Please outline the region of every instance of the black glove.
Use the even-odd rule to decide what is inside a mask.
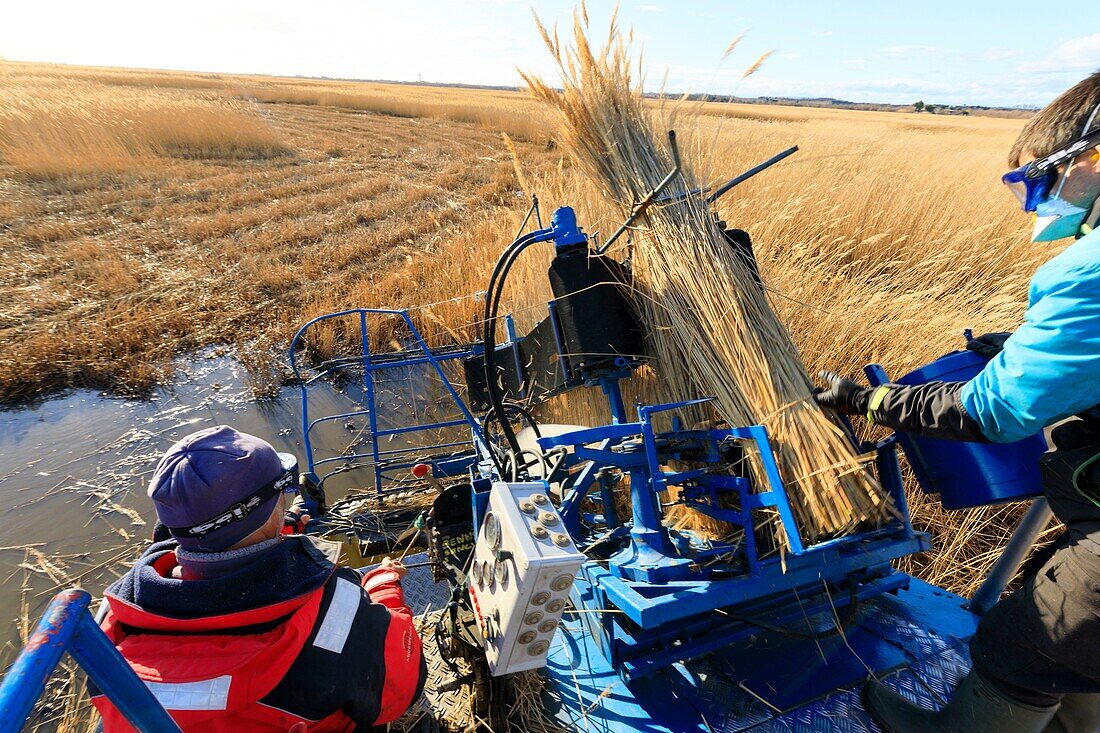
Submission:
[[[819,376],[829,385],[825,389],[819,388],[814,391],[813,398],[820,407],[833,409],[843,414],[856,415],[866,415],[872,390],[864,387],[853,381],[842,377],[835,373],[823,370]]]
[[[297,496],[291,507],[285,512],[283,521],[284,531],[293,534],[300,534],[304,533],[306,526],[311,518],[302,498]]]
[[[1007,332],[992,332],[970,339],[966,345],[966,349],[975,353],[988,359],[992,359],[1003,350],[1003,346],[1005,342],[1012,334]]]

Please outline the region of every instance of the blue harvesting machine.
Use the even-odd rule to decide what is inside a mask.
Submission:
[[[645,208],[683,199],[659,199],[661,185],[603,247],[595,246],[565,206],[542,228],[536,199],[531,212],[540,228],[518,237],[505,251],[483,296],[478,338],[440,346],[415,310],[353,309],[313,319],[296,334],[289,354],[302,396],[302,437],[306,452],[303,493],[324,511],[312,530],[343,538],[359,561],[426,540],[425,554],[404,585],[414,612],[437,619],[423,639],[426,652],[436,656],[428,703],[466,684],[473,689],[473,713],[496,731],[509,730],[510,686],[518,672],[538,671],[544,715],[563,729],[591,731],[875,731],[860,702],[859,689],[869,676],[879,677],[927,708],[941,706],[970,667],[968,644],[982,612],[998,599],[1050,515],[1043,499],[1035,501],[977,595],[968,600],[897,570],[894,561],[932,549],[929,536],[911,525],[897,452],[903,449],[923,492],[937,494],[950,509],[1040,497],[1041,486],[1029,468],[1044,445],[1041,435],[1007,448],[946,443],[899,435],[862,443],[844,420],[839,424],[892,504],[891,518],[835,537],[805,537],[765,427],[714,423],[704,395],[669,404],[628,406],[621,387],[644,361],[643,339],[623,290],[630,269],[603,253]],[[84,593],[61,593],[0,688],[0,733],[17,730],[63,651],[68,650],[141,731],[176,730],[158,702],[110,645],[98,643]],[[554,295],[543,318],[523,335],[498,310],[507,273],[522,251],[541,242],[555,247],[548,274]],[[542,424],[531,414],[534,407],[568,391],[600,390],[609,420],[600,426]],[[959,351],[898,380],[967,379],[981,369],[981,359]],[[356,433],[345,449],[326,454],[318,437],[327,430]],[[677,522],[685,513],[714,525],[707,533]],[[317,358],[321,343],[342,345],[345,356]],[[369,485],[326,507],[325,496]],[[437,495],[409,510],[407,499],[429,491]],[[880,367],[866,369],[872,384],[887,381]],[[390,530],[398,524],[412,529],[397,539]]]

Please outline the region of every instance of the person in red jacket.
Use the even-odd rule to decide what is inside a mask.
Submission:
[[[131,570],[106,590],[108,609],[102,627],[135,671],[185,732],[363,731],[399,718],[420,696],[427,673],[411,611],[406,607],[400,583],[406,569],[388,558],[366,575],[336,565],[336,546],[299,534],[287,534],[284,528],[287,495],[297,488],[293,457],[278,453],[267,442],[224,425],[196,432],[173,445],[161,459],[148,488],[159,518],[172,538],[152,545]],[[103,717],[105,733],[133,730],[107,698],[93,688],[91,699]]]

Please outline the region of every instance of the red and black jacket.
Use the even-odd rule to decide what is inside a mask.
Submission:
[[[218,578],[186,581],[171,577],[176,564],[174,540],[154,545],[124,577],[107,589],[108,613],[102,626],[127,660],[184,731],[225,732],[309,731],[318,733],[362,731],[398,718],[419,697],[427,674],[412,614],[406,606],[396,572],[378,569],[363,576],[352,570],[335,566],[310,538],[296,536],[285,539],[240,570]],[[93,701],[103,717],[105,733],[133,730],[105,696],[93,689]]]

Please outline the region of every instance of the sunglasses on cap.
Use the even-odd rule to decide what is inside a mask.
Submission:
[[[231,507],[215,516],[189,527],[169,527],[171,534],[176,537],[201,538],[238,521],[243,520],[277,494],[295,494],[298,489],[298,462],[294,454],[278,452],[283,473]]]
[[[1025,212],[1035,212],[1037,207],[1049,197],[1058,179],[1058,169],[1089,149],[1100,145],[1100,128],[1078,139],[1070,145],[1009,172],[1002,177],[1002,181],[1016,197]]]

